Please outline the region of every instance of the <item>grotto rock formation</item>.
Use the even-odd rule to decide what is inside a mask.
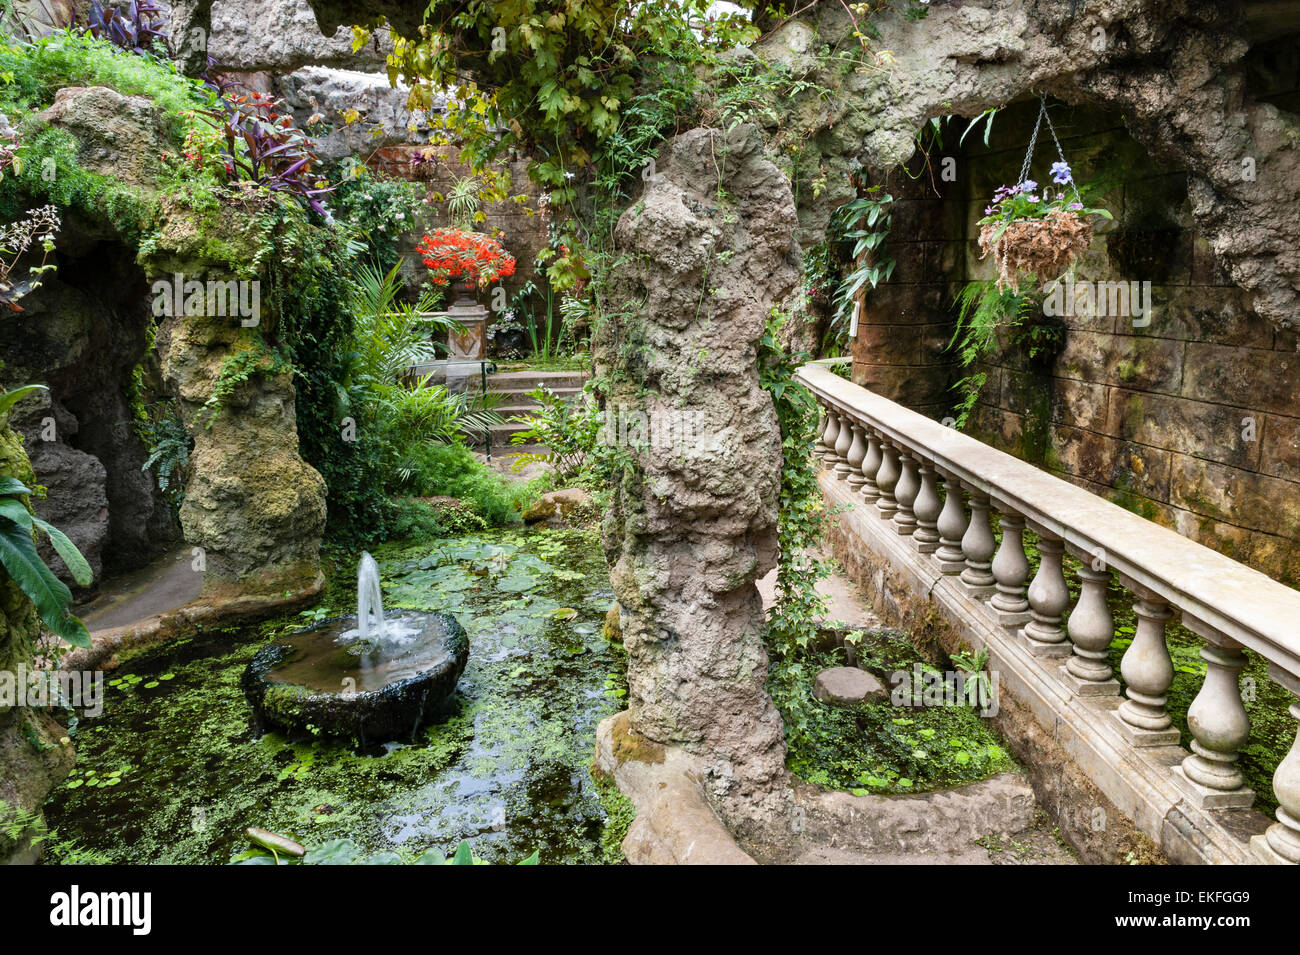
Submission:
[[[321,114],[335,124],[330,131],[316,137],[316,152],[323,159],[332,160],[353,156],[364,157],[385,146],[427,142],[429,129],[422,111],[411,113],[407,108],[408,91],[392,88],[385,74],[308,67],[274,78],[273,89],[293,110],[297,123],[305,128],[312,115]],[[338,123],[337,118],[349,109],[357,110],[361,118],[352,124]]]
[[[825,189],[799,188],[801,240],[812,243],[822,237],[831,211],[851,197],[849,169],[856,165],[885,170],[909,159],[916,133],[929,118],[955,114],[969,116],[1039,90],[1069,102],[1095,104],[1123,112],[1129,130],[1153,155],[1186,167],[1195,221],[1235,283],[1254,294],[1254,309],[1280,328],[1296,327],[1300,313],[1300,198],[1289,185],[1300,177],[1300,127],[1295,116],[1250,99],[1242,61],[1251,41],[1270,27],[1256,17],[1258,4],[1222,4],[1196,0],[1106,0],[1085,4],[1058,2],[1027,5],[1015,0],[983,0],[977,3],[933,3],[924,19],[909,19],[896,8],[872,16],[874,51],[888,51],[893,62],[845,71],[841,62],[819,58],[814,51],[826,45],[836,50],[857,50],[848,19],[839,5],[822,3],[772,32],[758,47],[760,57],[785,64],[834,95],[809,92],[773,107],[783,129],[800,144],[799,168],[824,177]]]
[[[68,212],[58,239],[60,270],[24,302],[27,311],[5,320],[10,329],[0,347],[4,384],[48,383],[47,405],[25,401],[20,420],[31,444],[38,482],[51,476],[51,496],[39,504],[54,523],[64,525],[95,562],[106,546],[117,556],[112,571],[143,562],[177,537],[169,507],[158,498],[151,474],[140,470],[147,453],[134,432],[133,410],[125,398],[136,365],[151,365],[163,391],[178,398],[182,420],[194,443],[180,520],[184,541],[196,548],[194,567],[204,573],[204,600],[265,606],[312,596],[320,589],[319,544],[325,520],[325,482],[299,457],[293,373],[263,341],[277,318],[268,314],[248,328],[237,315],[169,314],[157,329],[157,356],[151,352],[147,331],[157,318],[154,279],[233,280],[231,262],[255,262],[261,236],[258,200],[222,204],[218,220],[173,198],[158,200],[155,156],[173,148],[151,102],[100,87],[67,87],[39,120],[73,134],[82,168],[111,178],[118,207],[134,209],[138,219]],[[243,373],[216,405],[208,403],[228,367]],[[52,420],[59,447],[47,443],[42,431]],[[138,220],[145,221],[149,241],[142,241]]]
[[[215,0],[211,6],[211,35],[208,52],[226,69],[237,72],[292,71],[304,66],[322,66],[353,70],[383,70],[391,44],[385,32],[354,53],[351,30],[341,25],[330,36],[323,36],[317,26],[316,17],[306,0]]]
[[[787,179],[765,158],[755,129],[743,125],[726,134],[714,129],[693,129],[666,143],[642,199],[620,217],[615,234],[621,262],[614,270],[607,310],[614,317],[596,345],[598,369],[612,380],[606,411],[633,424],[615,436],[627,461],[603,534],[629,658],[629,697],[632,728],[656,743],[678,746],[703,758],[712,793],[735,825],[772,806],[784,777],[782,721],[765,692],[767,657],[761,634],[764,613],[753,581],[774,566],[777,495],[781,454],[779,429],[770,399],[757,382],[756,349],[771,307],[793,288],[799,273],[794,204]]]

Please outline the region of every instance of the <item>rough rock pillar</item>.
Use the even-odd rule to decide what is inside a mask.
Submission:
[[[799,276],[795,207],[788,179],[763,156],[756,129],[743,125],[728,133],[701,127],[665,143],[641,199],[624,213],[616,226],[617,263],[612,270],[605,312],[615,317],[596,336],[597,373],[610,379],[607,413],[645,416],[647,440],[621,446],[622,470],[603,535],[629,659],[629,705],[632,729],[656,742],[680,747],[700,760],[712,798],[734,826],[772,810],[785,781],[782,721],[765,691],[768,659],[762,639],[763,609],[754,581],[774,566],[781,444],[776,413],[757,376],[757,346],[771,309],[791,291]]]

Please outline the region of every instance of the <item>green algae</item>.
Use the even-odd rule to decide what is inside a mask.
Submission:
[[[597,722],[620,708],[606,689],[609,674],[625,669],[621,652],[599,633],[612,597],[597,535],[586,530],[473,536],[390,546],[377,551],[388,606],[449,610],[470,634],[470,658],[451,713],[410,742],[361,753],[347,743],[320,738],[292,741],[276,733],[256,737],[239,683],[244,667],[264,642],[351,603],[354,593],[332,586],[328,606],[249,630],[208,633],[136,653],[123,661],[106,696],[104,715],[81,721],[78,773],[56,790],[47,806],[51,826],[75,843],[124,863],[226,863],[247,850],[242,829],[258,825],[312,846],[347,837],[366,854],[389,852],[412,858],[429,847],[450,851],[464,838],[476,855],[493,862],[516,862],[539,849],[542,862],[601,862],[606,810],[588,773]],[[107,775],[120,782],[90,787],[85,780]]]

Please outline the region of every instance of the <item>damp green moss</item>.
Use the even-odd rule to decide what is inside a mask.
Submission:
[[[1018,767],[991,725],[976,709],[962,705],[926,706],[896,705],[889,699],[853,706],[834,706],[813,700],[812,693],[816,674],[823,668],[845,665],[844,650],[813,653],[791,672],[792,686],[770,686],[787,726],[787,768],[807,782],[860,795],[876,793],[904,794],[940,790],[981,780]],[[949,661],[924,655],[906,633],[877,633],[856,649],[856,664],[874,673],[886,687],[893,687],[888,674],[901,671],[911,674],[918,665],[923,672],[953,669]]]
[[[601,835],[601,860],[607,864],[620,864],[627,861],[622,849],[622,844],[632,823],[636,817],[635,805],[620,791],[612,778],[593,769],[592,777],[606,813],[606,817]]]

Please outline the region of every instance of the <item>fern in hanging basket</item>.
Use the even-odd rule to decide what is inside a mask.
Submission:
[[[1070,167],[1062,160],[1052,165],[1053,180],[1059,187],[1054,195],[1048,188],[1040,193],[1036,181],[1027,179],[1015,185],[999,187],[979,224],[979,242],[982,259],[991,254],[997,269],[997,289],[1020,292],[1020,282],[1031,276],[1042,283],[1061,276],[1090,245],[1094,233],[1088,217],[1096,214],[1111,219],[1110,211],[1086,206],[1074,184]]]

